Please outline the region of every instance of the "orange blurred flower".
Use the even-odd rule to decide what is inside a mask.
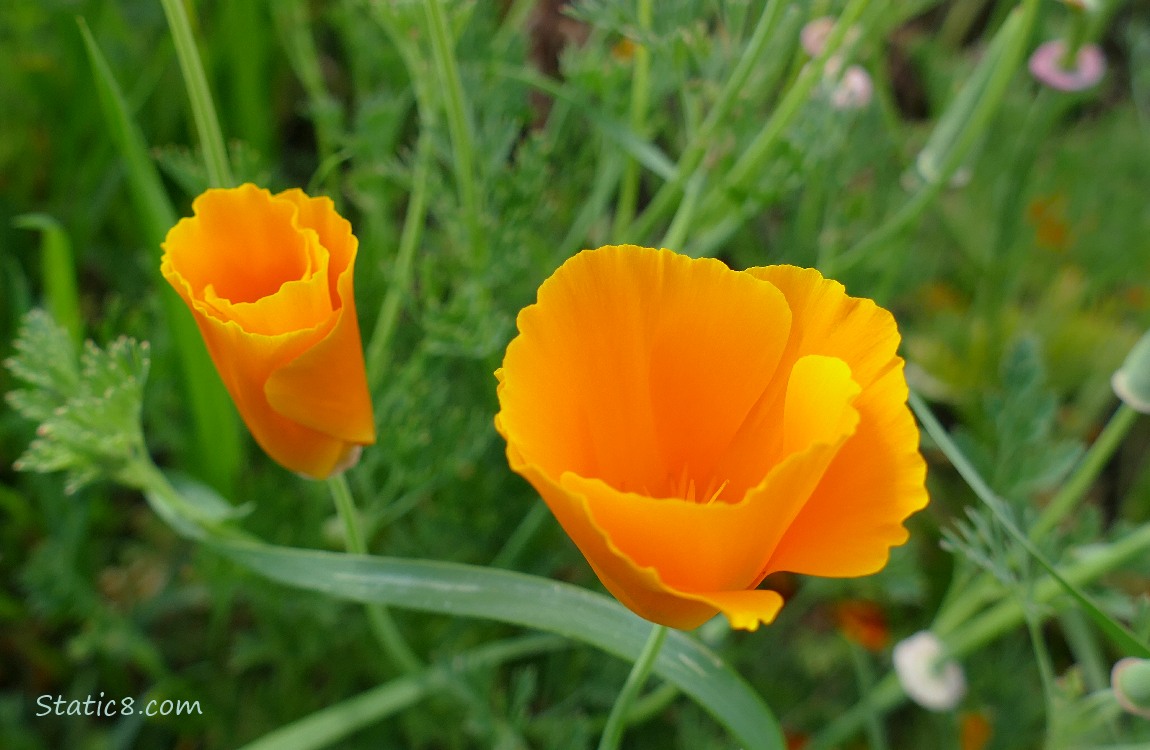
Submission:
[[[1065,218],[1067,199],[1064,193],[1056,193],[1049,196],[1039,196],[1029,203],[1026,210],[1027,220],[1034,226],[1036,244],[1040,247],[1058,252],[1064,252],[1071,244],[1070,225]]]
[[[622,246],[578,253],[541,285],[537,302],[519,312],[518,335],[509,345],[497,376],[500,410],[494,423],[507,442],[508,463],[537,489],[609,591],[639,615],[657,623],[688,630],[722,611],[733,627],[752,630],[774,618],[783,601],[777,592],[756,588],[766,575],[777,570],[838,577],[871,574],[885,565],[890,547],[906,541],[902,520],[927,503],[917,429],[909,410],[897,329],[891,315],[868,300],[849,297],[842,286],[809,269],[775,265],[736,273],[715,259],[692,259],[664,250]]]
[[[864,600],[849,600],[838,603],[835,607],[835,615],[838,627],[845,637],[872,652],[882,651],[889,643],[890,635],[884,612],[875,602]]]
[[[353,267],[358,245],[348,222],[337,214],[329,198],[311,198],[296,188],[276,195],[247,183],[235,189],[210,189],[193,201],[194,216],[177,222],[165,239],[161,271],[191,309],[217,370],[254,438],[271,457],[285,467],[311,478],[325,478],[354,464],[362,445],[375,443],[375,431],[353,294]]]
[[[980,712],[967,712],[962,714],[960,721],[960,750],[985,750],[993,734],[993,727],[988,717]]]

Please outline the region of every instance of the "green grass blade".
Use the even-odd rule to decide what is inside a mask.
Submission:
[[[443,562],[352,555],[272,546],[206,540],[209,545],[234,561],[274,581],[340,598],[454,616],[494,620],[553,633],[589,644],[621,658],[633,661],[641,652],[651,626],[610,598],[573,585],[514,572]],[[779,723],[758,695],[721,659],[695,639],[677,631],[670,633],[653,671],[682,690],[727,728],[747,750],[770,750],[784,747]]]
[[[153,254],[154,279],[159,287],[166,323],[179,359],[183,390],[188,396],[194,440],[191,449],[190,462],[195,473],[224,494],[230,494],[240,461],[240,434],[235,411],[208,355],[192,317],[176,293],[160,278],[159,271],[160,245],[168,230],[176,222],[176,214],[163,188],[159,174],[149,155],[144,137],[129,113],[126,102],[109,66],[83,19],[79,23],[94,76],[94,81],[109,132],[125,164],[131,197],[142,225],[140,235]]]
[[[443,690],[445,681],[463,672],[499,665],[513,660],[564,647],[567,642],[551,636],[532,635],[512,638],[484,645],[452,657],[449,665],[432,666],[423,672],[394,680],[279,728],[253,742],[243,746],[240,750],[314,750],[332,745],[358,730],[379,722]]]
[[[188,94],[197,131],[211,185],[217,187],[232,187],[234,183],[220,126],[203,67],[185,8],[180,0],[161,0],[170,29]]]
[[[41,256],[42,283],[48,309],[57,323],[66,329],[77,351],[82,343],[84,329],[79,302],[74,256],[70,239],[63,227],[52,217],[45,214],[26,214],[15,218],[12,225],[21,228],[40,231],[42,235]]]

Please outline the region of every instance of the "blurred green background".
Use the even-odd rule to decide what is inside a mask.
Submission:
[[[351,475],[375,553],[501,566],[599,588],[578,552],[507,463],[494,428],[494,377],[518,311],[559,263],[581,248],[629,242],[717,256],[735,268],[780,263],[815,266],[896,313],[912,388],[933,401],[971,459],[1024,520],[1049,497],[1116,406],[1108,380],[1150,318],[1150,3],[1099,1],[1078,28],[1106,52],[1107,76],[1088,91],[1064,94],[1036,83],[1021,59],[994,72],[1005,88],[971,90],[987,116],[975,121],[961,102],[1016,3],[1003,0],[865,2],[847,50],[873,81],[873,97],[858,109],[835,108],[833,76],[813,74],[798,33],[811,18],[841,13],[846,2],[773,3],[781,12],[722,118],[707,119],[752,43],[765,4],[756,0],[658,0],[648,21],[632,2],[443,2],[463,97],[446,87],[420,2],[223,0],[187,3],[237,180],[331,195],[360,237],[356,292],[372,378],[380,440]],[[387,678],[359,607],[270,584],[177,536],[133,493],[100,484],[66,495],[60,477],[16,473],[12,467],[36,429],[4,407],[0,426],[0,748],[234,748]],[[103,343],[122,333],[151,341],[154,355],[145,408],[146,436],[157,463],[205,477],[236,502],[254,503],[244,527],[271,542],[341,550],[339,527],[323,487],[287,476],[242,435],[234,471],[204,476],[161,293],[156,249],[102,104],[78,20],[86,23],[120,87],[178,216],[209,183],[162,5],[141,0],[6,0],[0,8],[0,357],[8,357],[21,315],[34,306],[74,312],[79,333]],[[703,634],[765,697],[798,744],[856,703],[867,678],[889,671],[889,644],[929,625],[953,579],[972,567],[938,542],[975,500],[930,444],[932,506],[911,520],[912,538],[882,574],[856,581],[780,580],[792,599],[775,625],[753,634],[703,628]],[[468,675],[479,702],[448,693],[342,740],[340,748],[589,748],[629,666],[585,647],[575,648]],[[905,705],[885,721],[891,747],[1032,748],[1048,737],[1038,664],[1021,625],[964,659],[971,691],[959,712],[936,715]],[[1149,429],[1139,423],[1048,552],[1056,559],[1150,521]],[[99,693],[201,701],[202,716],[142,720],[35,716],[37,696]],[[1066,705],[1079,708],[1117,653],[1097,636],[1070,635],[1075,626],[1055,618],[1045,632]],[[730,748],[722,729],[689,701],[673,699],[629,735],[630,748]],[[499,625],[398,612],[397,620],[421,653],[444,657],[512,629]],[[1142,563],[1094,586],[1107,610],[1150,632],[1144,597],[1150,565]],[[870,601],[887,639],[873,654],[843,636],[842,601]],[[1076,29],[1073,7],[1044,1],[1023,40],[1026,51]],[[1065,742],[1146,741],[1145,726],[1084,718]],[[969,133],[953,178],[932,186],[919,154],[947,152]],[[980,720],[992,729],[987,745],[958,744]],[[14,387],[10,373],[0,370],[0,392]]]

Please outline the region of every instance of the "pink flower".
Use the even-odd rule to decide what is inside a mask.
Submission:
[[[1052,88],[1068,92],[1079,91],[1090,88],[1097,84],[1105,73],[1106,65],[1105,57],[1099,46],[1093,44],[1083,45],[1078,51],[1072,68],[1063,68],[1063,61],[1066,54],[1066,46],[1063,40],[1056,39],[1044,43],[1037,48],[1029,59],[1029,68],[1033,76],[1040,82]]]

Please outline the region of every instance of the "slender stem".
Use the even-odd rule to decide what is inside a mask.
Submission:
[[[365,351],[365,357],[370,387],[374,392],[384,378],[391,338],[396,326],[400,306],[410,289],[414,256],[422,231],[427,208],[427,192],[431,168],[432,142],[429,130],[423,129],[418,139],[412,177],[412,186],[399,245],[389,277],[388,288],[380,307],[370,341]]]
[[[1055,676],[1049,653],[1042,635],[1038,620],[1031,608],[1026,602],[1022,602],[1025,620],[1041,679],[1046,717],[1045,721],[1046,735],[1048,740],[1055,738],[1056,716],[1056,708],[1053,693]]]
[[[166,15],[191,104],[194,119],[210,183],[215,187],[230,187],[234,184],[218,119],[202,64],[184,5],[180,0],[161,0]]]
[[[629,121],[631,131],[638,137],[643,138],[650,91],[650,51],[644,39],[639,39],[634,46]],[[640,172],[638,162],[632,157],[628,157],[620,186],[616,207],[613,233],[616,241],[624,241],[624,230],[631,224],[637,201]],[[652,0],[637,0],[638,21],[642,32],[650,32],[653,14]]]
[[[676,214],[661,243],[661,247],[676,249],[681,249],[684,243],[701,196],[703,184],[702,175],[696,175],[690,182],[685,191],[684,197]]]
[[[635,701],[627,717],[628,724],[633,725],[642,723],[660,713],[675,701],[681,694],[679,688],[672,683],[666,682]]]
[[[403,637],[387,609],[379,603],[365,603],[364,607],[369,619],[374,635],[393,664],[407,674],[414,674],[423,668],[421,661]],[[349,552],[360,555],[367,555],[366,543],[358,521],[358,513],[345,475],[341,473],[329,478],[327,484],[344,527],[345,535],[345,544]]]
[[[870,0],[851,0],[840,15],[827,39],[825,49],[805,67],[781,101],[760,133],[744,151],[724,180],[723,187],[716,195],[722,196],[731,191],[743,188],[761,174],[763,165],[781,138],[786,128],[807,103],[814,88],[822,77],[825,66],[830,57],[840,52],[849,30],[861,17],[870,4]]]
[[[638,218],[629,231],[632,237],[644,237],[672,206],[675,198],[679,195],[702,162],[708,148],[713,147],[715,131],[726,119],[735,102],[744,91],[744,86],[751,74],[762,62],[761,58],[781,16],[785,4],[779,0],[770,0],[766,5],[747,44],[727,81],[703,123],[684,149],[677,165],[674,178],[661,187],[650,204]]]
[[[457,64],[440,0],[426,0],[423,5],[429,29],[433,56],[441,86],[446,100],[446,112],[454,158],[454,170],[472,250],[476,260],[481,260],[483,255],[482,235],[480,229],[479,200],[475,176],[475,161],[473,136],[467,114],[462,85]]]
[[[866,729],[871,750],[889,750],[889,745],[881,719],[881,714],[873,705],[871,696],[874,690],[874,678],[867,654],[861,645],[851,641],[848,645],[853,668],[860,693],[860,703],[865,707],[866,715]]]
[[[627,723],[627,719],[631,707],[654,666],[667,633],[667,627],[656,624],[652,629],[644,648],[637,659],[612,708],[598,746],[598,750],[617,750]]]
[[[918,191],[889,218],[840,255],[829,272],[841,273],[866,257],[875,249],[886,244],[917,220],[943,190],[989,128],[1003,101],[1009,84],[1019,65],[1037,15],[1039,0],[1024,0],[996,35],[981,66],[975,73],[940,120],[918,159],[918,169],[925,181]],[[930,170],[923,170],[924,165],[930,165]]]
[[[1030,534],[1033,539],[1041,538],[1069,513],[1073,510],[1102,471],[1138,418],[1138,412],[1123,403],[1115,412],[1083,457],[1075,471],[1049,503],[1036,521]]]

